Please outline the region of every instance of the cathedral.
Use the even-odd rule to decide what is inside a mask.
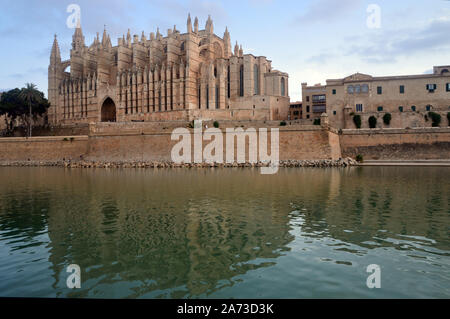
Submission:
[[[251,54],[244,54],[242,47],[236,44],[232,50],[230,34],[226,28],[223,37],[215,35],[212,18],[209,16],[204,30],[200,30],[197,17],[193,23],[188,15],[186,33],[182,33],[174,27],[164,36],[158,30],[147,38],[144,32],[140,36],[128,34],[118,39],[118,46],[113,46],[110,38],[105,29],[101,39],[98,33],[92,44],[87,47],[79,21],[74,33],[69,60],[62,60],[56,35],[52,46],[48,76],[48,95],[51,105],[48,112],[49,121],[54,124],[68,124],[97,122],[166,121],[217,120],[285,120],[289,111],[288,74],[272,69],[271,61],[262,56],[257,57]]]

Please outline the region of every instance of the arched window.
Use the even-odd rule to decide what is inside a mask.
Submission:
[[[184,51],[185,49],[185,42],[182,42],[181,47],[181,51]]]
[[[201,109],[201,86],[199,83],[198,90],[198,108]]]
[[[227,75],[227,95],[229,99],[231,97],[230,82],[230,66],[228,66]]]
[[[217,84],[215,92],[215,105],[216,109],[219,109],[220,107],[219,101],[220,97],[219,92],[219,87]]]
[[[206,85],[206,108],[209,109],[209,85]]]
[[[244,95],[244,67],[242,64],[240,67],[240,82],[239,80],[240,88],[240,94],[239,94],[242,98]]]
[[[285,79],[283,78],[281,78],[281,96],[285,96]]]
[[[260,90],[259,73],[259,67],[256,63],[254,66],[254,93],[255,95],[259,95],[260,94]]]

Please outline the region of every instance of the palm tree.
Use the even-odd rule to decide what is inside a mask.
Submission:
[[[38,102],[40,102],[41,98],[41,96],[35,84],[31,83],[26,83],[26,87],[21,90],[20,96],[23,100],[23,101],[27,103],[29,108],[29,137],[33,136],[32,135],[32,104]]]

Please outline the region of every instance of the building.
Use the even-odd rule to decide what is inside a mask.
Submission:
[[[441,114],[443,125],[450,108],[450,66],[434,66],[432,74],[375,77],[359,73],[350,76],[343,79],[327,80],[326,90],[329,120],[331,125],[338,128],[354,128],[353,114],[360,114],[362,119],[362,127],[368,127],[368,117],[376,116],[378,127],[389,127],[398,128],[431,126],[431,122],[428,117],[428,112],[432,111]],[[391,123],[387,126],[382,119],[385,113],[390,113],[392,117]]]
[[[169,29],[165,38],[158,30],[147,38],[143,31],[142,36],[128,34],[118,39],[118,46],[112,46],[110,37],[105,30],[100,40],[99,33],[90,46],[86,46],[81,26],[79,22],[73,37],[70,60],[62,61],[56,36],[52,47],[48,75],[49,87],[48,94],[51,105],[49,112],[49,120],[53,123],[85,123],[103,121],[162,121],[204,119],[225,120],[274,120],[287,119],[289,109],[288,74],[272,69],[271,61],[262,56],[245,55],[242,48],[237,43],[232,51],[230,34],[226,28],[223,37],[216,36],[213,29],[213,22],[209,16],[204,30],[200,30],[197,17],[192,25],[190,15],[187,21],[187,30],[183,34],[175,28]],[[70,66],[70,72],[65,71]]]
[[[298,120],[302,119],[302,102],[296,101],[298,102],[294,102],[290,103],[290,107],[289,111],[288,120]]]
[[[319,84],[312,86],[307,86],[307,83],[302,83],[302,102],[304,107],[303,110],[303,119],[319,119],[322,113],[326,113],[327,109],[326,92],[326,86]]]

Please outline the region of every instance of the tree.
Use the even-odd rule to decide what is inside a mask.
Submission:
[[[432,127],[439,127],[441,120],[441,115],[437,113],[433,112],[429,112],[428,114],[432,121]]]
[[[384,124],[389,125],[390,125],[390,124],[392,117],[390,113],[386,113],[383,117],[383,120]]]
[[[359,115],[354,115],[353,118],[354,123],[357,129],[360,129],[361,127],[361,116]]]
[[[43,101],[40,92],[36,89],[36,85],[32,83],[26,83],[26,87],[21,90],[20,96],[23,101],[28,105],[28,112],[29,110],[28,119],[29,137],[31,137],[32,133],[32,108],[33,104],[38,104],[42,102]]]
[[[12,133],[15,123],[17,119],[24,125],[28,126],[28,135],[31,136],[31,130],[32,120],[46,113],[47,110],[50,105],[49,104],[43,93],[37,90],[34,84],[29,83],[21,90],[17,88],[3,93],[0,102],[0,115],[5,115],[7,124],[7,132]]]
[[[377,122],[377,118],[374,116],[370,116],[368,120],[369,124],[369,127],[372,128],[376,128]]]

